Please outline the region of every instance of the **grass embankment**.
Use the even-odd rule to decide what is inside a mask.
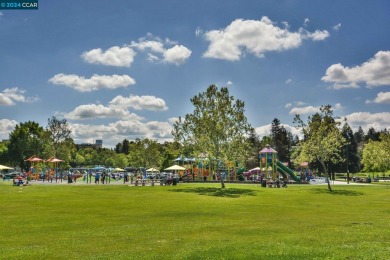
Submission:
[[[376,259],[387,259],[390,254],[390,189],[385,186],[336,186],[333,193],[329,193],[325,186],[298,185],[277,189],[262,188],[258,185],[242,185],[228,184],[227,189],[221,190],[218,184],[181,184],[177,186],[131,187],[124,185],[35,185],[19,188],[6,183],[0,183],[0,236],[1,240],[0,258],[5,259],[199,259]]]

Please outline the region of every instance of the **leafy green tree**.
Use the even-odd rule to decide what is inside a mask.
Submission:
[[[124,168],[128,166],[128,160],[126,155],[121,153],[122,154],[115,154],[114,159],[113,157],[114,163],[114,165],[115,167]]]
[[[6,142],[0,142],[0,162],[3,164],[8,164],[8,148]]]
[[[157,141],[146,138],[144,139],[140,139],[136,138],[135,142],[130,143],[130,151],[128,156],[128,160],[131,166],[140,167],[158,167],[161,165],[161,161],[160,146]]]
[[[209,157],[218,161],[236,161],[236,157],[239,152],[245,152],[248,146],[247,138],[253,130],[244,113],[244,102],[238,99],[236,100],[229,93],[228,88],[223,87],[219,90],[214,84],[207,88],[206,92],[202,92],[192,98],[190,102],[194,105],[194,110],[191,114],[187,114],[183,121],[179,116],[179,120],[175,122],[172,133],[175,140],[179,142],[184,146],[192,145],[196,152],[208,154]],[[221,179],[221,187],[226,188],[222,177]],[[216,172],[220,176],[219,167]]]
[[[175,141],[171,142],[164,142],[161,147],[161,151],[162,157],[161,156],[162,163],[161,168],[164,169],[169,167],[172,165],[172,161],[183,154],[183,147],[179,142]],[[197,156],[196,153],[195,156]]]
[[[339,129],[340,122],[336,122],[331,105],[321,107],[319,112],[308,118],[308,123],[307,126],[297,114],[293,122],[298,123],[298,127],[302,129],[305,138],[306,139],[299,143],[299,147],[296,154],[299,161],[304,161],[313,162],[317,161],[320,163],[329,179],[331,178],[328,168],[328,163],[337,163],[343,161],[341,152],[346,143],[345,139],[342,135]],[[328,188],[331,192],[332,189],[328,181]]]
[[[364,146],[363,153],[362,163],[365,171],[381,172],[385,173],[388,170],[390,170],[390,133],[382,133],[380,136],[380,141],[370,141]]]
[[[271,135],[266,135],[268,136],[263,136],[260,143],[261,149],[265,147],[267,147],[265,146],[271,144],[272,140]]]
[[[34,155],[38,156],[42,156],[44,152],[46,146],[48,142],[48,135],[44,128],[37,123],[32,121],[27,122],[16,125],[14,130],[10,134],[9,142],[8,146],[8,150],[10,162],[21,167],[21,169],[26,169],[27,165],[24,160]]]

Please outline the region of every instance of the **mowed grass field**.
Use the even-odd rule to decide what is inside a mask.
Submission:
[[[327,186],[291,185],[287,188],[263,188],[259,185],[237,184],[227,184],[227,189],[219,189],[220,185],[207,183],[172,186],[137,187],[125,185],[41,185],[37,184],[26,187],[12,187],[10,182],[0,182],[0,259],[7,259],[390,259],[390,185],[366,185],[334,186],[334,193],[327,192]]]

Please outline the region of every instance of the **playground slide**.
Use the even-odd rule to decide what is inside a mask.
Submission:
[[[276,161],[277,170],[285,177],[286,174],[290,175],[291,178],[298,182],[302,181],[299,179],[301,178],[299,178],[295,175],[294,171],[293,171],[289,168],[283,165],[280,161]],[[281,172],[277,169],[279,169],[283,172]]]
[[[287,173],[286,175],[285,171],[283,171],[280,167],[276,166],[277,173],[278,171],[283,177],[285,180],[287,177]]]

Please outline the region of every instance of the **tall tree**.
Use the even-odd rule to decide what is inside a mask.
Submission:
[[[144,139],[138,139],[138,137],[135,141],[130,143],[130,151],[128,157],[128,161],[131,166],[140,167],[159,167],[162,161],[160,151],[160,146],[157,141],[146,138]]]
[[[380,132],[378,132],[372,127],[370,127],[368,131],[366,136],[365,137],[365,141],[368,142],[370,140],[375,141],[379,141]]]
[[[362,163],[365,171],[375,171],[384,173],[388,170],[390,170],[390,133],[383,132],[380,136],[380,141],[370,141],[364,146],[363,153]]]
[[[130,144],[128,140],[126,139],[124,139],[122,143],[122,153],[125,153],[123,154],[128,155],[130,150]]]
[[[247,137],[253,130],[244,113],[244,102],[238,99],[236,101],[233,96],[230,96],[228,88],[224,87],[219,89],[214,85],[210,85],[205,92],[199,93],[190,100],[194,107],[194,111],[190,114],[186,115],[183,122],[180,117],[174,125],[174,129],[172,133],[175,139],[184,145],[192,144],[199,153],[206,153],[212,159],[224,161],[236,161],[237,152],[245,151],[248,147]],[[220,177],[221,187],[226,188],[223,179],[220,175],[218,166],[217,173]]]
[[[251,169],[259,166],[260,162],[259,155],[259,153],[262,148],[261,143],[259,137],[255,132],[256,131],[252,131],[248,139],[248,141],[250,144],[249,156],[248,157],[245,165],[247,169]]]
[[[288,137],[288,133],[286,129],[280,124],[280,120],[276,118],[272,121],[271,128],[271,144],[270,144],[278,153],[279,160],[285,162],[289,162],[290,160],[290,141]]]
[[[360,170],[360,159],[358,153],[358,145],[355,140],[354,135],[352,128],[347,124],[349,123],[345,123],[342,129],[342,134],[346,140],[347,141],[344,147],[345,157],[346,163],[341,167],[342,171],[348,172],[347,173],[347,174],[349,178],[349,172],[356,173]]]
[[[8,152],[10,157],[10,161],[15,164],[19,165],[22,169],[26,170],[26,163],[24,160],[29,157],[34,155],[38,156],[42,156],[46,145],[48,141],[48,136],[46,132],[37,122],[30,121],[23,123],[16,125],[14,130],[10,134],[8,148]]]
[[[328,164],[331,163],[335,164],[343,160],[341,152],[346,142],[339,129],[340,122],[336,122],[331,105],[321,107],[319,112],[308,118],[308,124],[306,125],[302,120],[299,115],[295,115],[294,122],[298,123],[298,127],[302,129],[305,139],[304,141],[300,142],[298,152],[297,154],[300,161],[306,161],[313,162],[317,161],[320,163],[329,179],[331,178],[330,173],[328,170]],[[328,189],[332,191],[329,180],[328,182]]]
[[[67,140],[69,141],[71,132],[71,130],[68,124],[66,119],[59,120],[54,116],[50,118],[49,117],[48,122],[47,130],[50,134],[51,142],[52,142],[54,155],[56,157],[60,155],[58,154],[61,144]]]

